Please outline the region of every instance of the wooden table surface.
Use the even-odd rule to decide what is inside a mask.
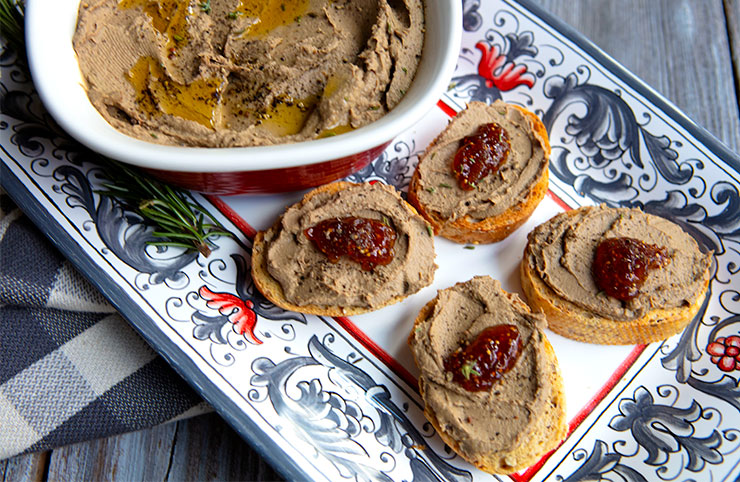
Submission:
[[[740,85],[740,0],[537,0],[543,7],[582,33],[619,62],[672,102],[690,118],[713,134],[733,151],[740,152],[740,108],[738,104]],[[0,479],[7,481],[44,480],[280,480],[279,474],[270,467],[215,413],[142,431],[60,448],[49,452],[19,456],[0,462]]]

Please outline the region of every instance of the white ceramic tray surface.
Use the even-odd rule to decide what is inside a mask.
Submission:
[[[521,292],[517,270],[528,231],[563,209],[604,202],[614,206],[636,206],[679,223],[716,256],[708,300],[683,334],[645,346],[608,347],[575,342],[549,333],[564,375],[571,432],[563,445],[512,480],[737,480],[740,475],[740,371],[707,352],[707,346],[740,335],[740,248],[735,219],[740,215],[738,188],[740,160],[577,33],[525,1],[466,2],[461,56],[449,90],[429,117],[397,137],[379,159],[348,180],[387,182],[405,191],[419,154],[467,101],[503,99],[530,108],[544,120],[552,141],[550,192],[526,224],[501,243],[471,248],[436,238],[438,272],[432,285],[397,305],[349,319],[308,316],[284,311],[268,303],[254,288],[249,275],[251,238],[256,230],[267,228],[284,208],[303,194],[221,198],[193,197],[236,237],[218,239],[213,254],[207,258],[175,249],[157,250],[145,245],[152,233],[117,201],[97,194],[102,179],[94,155],[74,143],[50,121],[17,64],[3,62],[0,84],[11,108],[0,115],[3,185],[68,258],[94,282],[135,327],[246,439],[289,479],[340,480],[509,480],[478,471],[448,450],[425,419],[415,384],[416,370],[405,342],[417,312],[439,289],[484,273],[500,280],[507,291]]]

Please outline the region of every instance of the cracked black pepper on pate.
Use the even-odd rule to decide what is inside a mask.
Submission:
[[[213,147],[268,145],[331,136],[352,130],[380,118],[400,101],[416,73],[424,38],[424,14],[421,0],[388,1],[384,0],[321,1],[311,0],[275,1],[243,0],[91,0],[80,3],[77,27],[73,41],[90,100],[111,125],[130,136],[164,144]]]

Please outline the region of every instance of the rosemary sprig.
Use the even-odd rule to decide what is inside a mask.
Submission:
[[[101,195],[111,196],[123,201],[143,218],[156,226],[152,234],[163,240],[151,242],[151,245],[177,247],[197,250],[206,257],[210,256],[212,243],[209,238],[216,236],[231,236],[231,234],[218,225],[201,207],[189,199],[184,192],[141,173],[137,170],[110,159],[105,167],[105,174],[111,182],[103,183],[104,190],[96,191]]]
[[[0,32],[2,36],[6,41],[8,46],[20,55],[25,55],[24,38],[24,24],[25,0],[0,0]]]

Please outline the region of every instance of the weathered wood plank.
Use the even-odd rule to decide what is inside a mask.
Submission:
[[[539,0],[541,6],[579,31],[632,72],[672,102],[690,118],[716,136],[736,153],[740,148],[740,120],[738,116],[738,96],[734,85],[725,12],[722,0],[581,0],[564,2],[560,0]],[[728,4],[734,3],[737,9],[737,0],[728,0]]]
[[[167,480],[245,480],[264,481],[281,480],[280,476],[243,440],[215,414],[209,414],[178,423],[178,430],[172,454],[172,461]]]
[[[45,471],[49,457],[49,452],[37,453],[17,456],[0,462],[0,481],[7,482],[23,481],[34,482],[39,482],[43,480]]]
[[[280,480],[279,475],[243,440],[214,413],[187,420],[169,424],[151,429],[59,448],[53,451],[49,463],[48,480],[81,480],[114,481],[145,480],[149,481],[180,480],[257,480],[261,481]],[[26,477],[14,480],[35,480]]]
[[[740,98],[740,0],[725,0],[725,10],[727,21],[730,42],[731,56],[733,64],[735,89],[737,97]],[[738,105],[738,117],[740,117],[740,105]]]
[[[48,480],[63,480],[130,481],[135,480],[160,481],[166,478],[176,431],[176,423],[171,423],[150,429],[63,447],[53,451],[49,463]]]

